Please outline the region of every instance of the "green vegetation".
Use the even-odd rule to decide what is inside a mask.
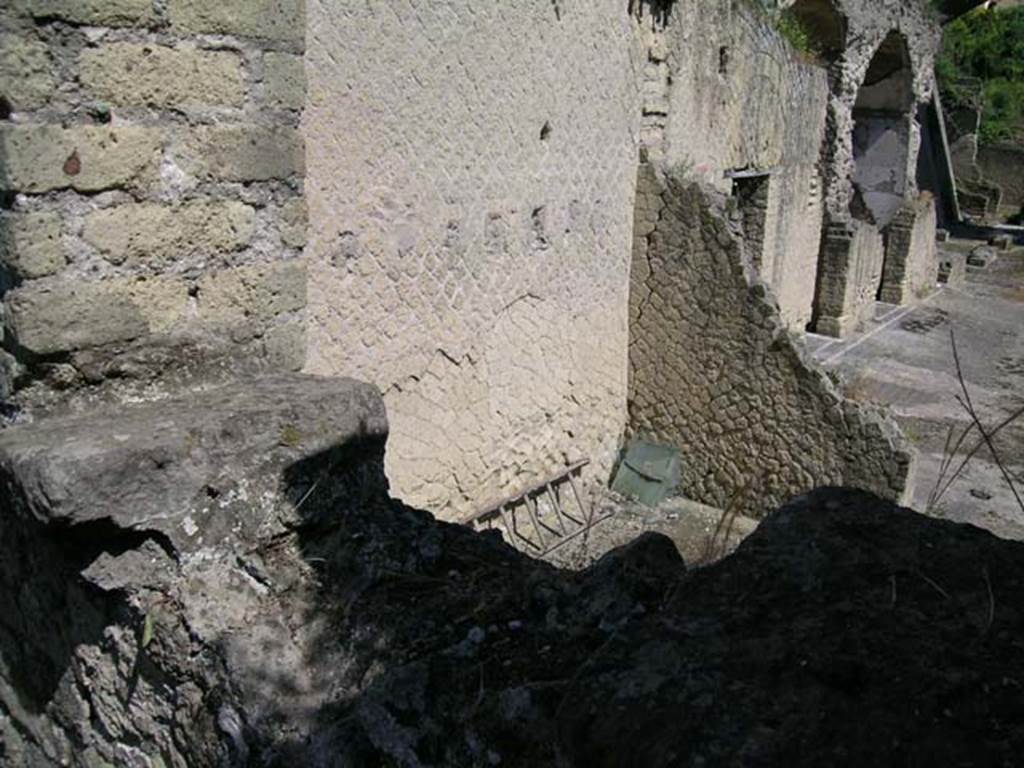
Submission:
[[[984,144],[1003,142],[1024,143],[1024,6],[1002,10],[978,9],[961,17],[946,28],[941,54],[936,63],[936,71],[945,94],[954,104],[973,104],[980,92],[983,108],[979,141]]]
[[[798,51],[812,57],[817,57],[820,52],[810,31],[803,20],[787,9],[776,17],[775,25],[780,34]]]

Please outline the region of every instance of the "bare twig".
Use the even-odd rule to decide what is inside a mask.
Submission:
[[[960,476],[968,464],[983,446],[987,447],[1019,507],[1024,511],[1024,503],[1010,474],[1006,469],[992,439],[1001,431],[1024,414],[1024,406],[1012,413],[989,432],[985,429],[976,410],[964,377],[954,330],[951,326],[950,331],[951,345],[957,378],[963,395],[956,396],[957,401],[970,417],[971,423],[964,430],[954,444],[952,439],[955,429],[951,427],[947,439],[938,479],[929,497],[927,509],[931,512],[951,486]],[[976,428],[982,437],[963,458],[953,473],[947,476],[955,456],[969,434]]]
[[[986,443],[1004,478],[1015,498],[1019,507],[1024,511],[1024,502],[1019,495],[1011,477],[1005,468],[997,451],[989,435],[985,430],[978,417],[963,376],[954,331],[951,326],[950,333],[953,354],[958,378],[964,397],[961,403],[967,410]]]
[[[298,511],[304,504],[316,489],[325,475],[321,475],[310,487],[295,506],[295,510]]]
[[[985,630],[986,636],[991,629],[994,622],[995,604],[994,595],[987,567],[982,567],[982,574],[986,584],[989,602],[989,608],[987,622]]]
[[[704,543],[701,554],[695,566],[708,565],[724,557],[728,553],[729,542],[733,532],[736,520],[739,516],[741,502],[748,494],[753,484],[752,477],[730,498],[718,519],[714,530],[710,537],[706,537]]]
[[[943,482],[950,467],[960,448],[967,437],[973,431],[974,427],[973,421],[962,431],[958,439],[953,444],[953,439],[956,429],[954,425],[950,425],[943,453],[943,457],[937,482],[929,498],[928,509],[932,509],[938,502],[947,485],[943,487]],[[956,478],[965,465],[966,461],[960,465],[951,479],[950,483]],[[977,445],[974,450],[977,451]]]
[[[939,486],[942,482],[942,473],[933,493],[934,499],[929,501],[929,509],[933,508],[949,488],[959,477],[970,461],[986,443],[984,439],[980,439],[964,457],[958,467],[938,491]],[[987,434],[989,438],[994,438],[1006,427],[1013,423],[1024,414],[1024,406],[1008,416]],[[963,435],[949,456],[949,463],[951,463],[957,449],[962,442]],[[972,421],[965,431],[964,436],[974,429],[975,425]],[[935,490],[938,490],[936,495]]]
[[[952,599],[948,592],[941,587],[938,583],[919,570],[915,570],[915,573],[947,600],[952,600]]]
[[[986,432],[981,423],[978,416],[971,405],[958,397],[957,399],[965,408],[977,426],[983,437],[984,441],[1003,477],[1021,510],[1024,510],[1024,502],[1018,492],[1011,476],[1004,466],[1000,456],[993,443],[990,434]]]

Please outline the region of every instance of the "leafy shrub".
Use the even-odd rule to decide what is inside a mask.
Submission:
[[[1006,9],[979,9],[965,15],[948,25],[944,34],[942,50],[936,64],[936,72],[945,93],[954,105],[973,106],[978,88],[963,85],[976,80],[982,95],[982,121],[979,139],[981,143],[1010,142],[1024,143],[1024,6]]]
[[[816,58],[820,56],[820,50],[811,32],[802,20],[790,11],[786,9],[776,17],[775,25],[780,34],[798,51],[810,57]]]

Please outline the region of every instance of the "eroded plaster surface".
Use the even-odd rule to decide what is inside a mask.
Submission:
[[[356,377],[376,383],[385,393],[391,427],[386,464],[394,493],[410,503],[450,516],[528,483],[530,478],[584,455],[606,476],[625,423],[628,266],[640,119],[639,58],[632,21],[619,0],[472,2],[338,3],[314,0],[308,4],[307,69],[309,97],[303,123],[306,138],[310,219],[310,314],[308,372]]]

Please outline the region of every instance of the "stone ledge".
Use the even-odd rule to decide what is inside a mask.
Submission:
[[[0,431],[0,494],[14,502],[3,513],[32,519],[45,524],[79,525],[102,520],[126,531],[156,531],[168,538],[179,552],[192,551],[230,541],[252,540],[281,529],[282,520],[299,500],[285,498],[284,470],[354,443],[375,443],[382,450],[388,426],[383,401],[377,387],[350,379],[290,374],[251,379],[203,392],[88,414],[59,417]]]

